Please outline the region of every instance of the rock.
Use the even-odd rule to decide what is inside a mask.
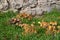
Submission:
[[[36,15],[42,15],[43,13],[41,12],[43,12],[42,8],[36,7]]]
[[[56,8],[59,9],[60,9],[60,1],[57,1],[56,4]]]
[[[3,7],[0,3],[0,11]]]
[[[0,11],[5,11],[9,9],[15,11],[13,12],[20,11],[21,13],[25,12],[33,15],[42,15],[44,12],[45,11],[49,12],[55,7],[59,9],[60,9],[60,0],[0,0]]]
[[[34,17],[36,14],[36,8],[32,8],[34,9],[31,9],[31,13]]]
[[[25,13],[23,12],[31,14],[31,9],[32,8],[29,7],[25,8],[25,9],[20,11],[20,13]]]
[[[18,0],[8,0],[10,4],[10,8],[18,9],[18,8],[22,7],[23,1],[23,0],[22,1],[20,0],[16,1]]]
[[[6,0],[0,0],[0,10],[7,10],[8,8],[8,4]]]

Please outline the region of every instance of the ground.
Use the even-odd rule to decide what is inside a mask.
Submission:
[[[15,13],[11,11],[5,12],[7,13],[1,12],[0,13],[0,40],[60,40],[60,34],[58,33],[57,32],[54,36],[54,34],[50,34],[46,35],[45,33],[45,29],[44,28],[40,28],[40,30],[37,26],[39,25],[38,22],[42,22],[42,21],[46,22],[50,23],[48,22],[56,21],[58,23],[57,26],[60,26],[60,14],[59,10],[54,9],[54,10],[49,13],[45,12],[47,13],[43,15],[38,18],[33,18],[33,20],[29,21],[25,19],[24,18],[22,22],[28,24],[32,24],[30,23],[35,22],[36,31],[37,30],[39,31],[36,33],[34,33],[30,35],[31,34],[23,35],[22,32],[24,31],[21,27],[14,24],[10,24],[10,22],[9,22],[12,17],[16,17],[17,14],[18,16],[17,12]],[[29,22],[26,22],[27,21]]]

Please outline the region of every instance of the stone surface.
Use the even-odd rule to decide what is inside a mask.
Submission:
[[[8,4],[6,0],[0,0],[0,10],[7,10],[8,8]]]
[[[5,11],[9,9],[15,11],[13,12],[18,11],[22,12],[21,13],[25,12],[33,15],[39,15],[43,14],[44,11],[46,11],[50,12],[52,9],[52,8],[56,7],[56,8],[60,9],[60,0],[0,0],[0,11]]]

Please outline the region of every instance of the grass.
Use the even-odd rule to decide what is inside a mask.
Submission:
[[[14,17],[18,14],[11,11],[9,11],[5,13],[1,12],[0,13],[0,40],[60,40],[60,34],[59,33],[53,36],[54,35],[48,35],[44,34],[45,29],[40,28],[42,29],[37,28],[38,32],[39,33],[30,35],[29,34],[25,36],[23,35],[22,34],[23,31],[21,27],[14,25],[9,24],[9,20],[13,17]],[[57,21],[59,26],[60,24],[60,11],[59,11],[55,9],[49,13],[47,13],[38,18],[34,18],[30,21],[26,22],[26,19],[23,20],[24,24],[25,23],[31,24],[33,21],[37,23],[34,25],[38,25],[40,24],[36,24],[40,21],[44,21],[48,22],[53,21]]]

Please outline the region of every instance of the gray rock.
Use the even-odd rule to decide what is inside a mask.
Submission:
[[[8,4],[6,0],[0,0],[0,10],[7,10],[8,8]]]
[[[22,7],[23,1],[24,0],[20,1],[22,0],[8,0],[10,4],[10,8],[18,9],[18,8]]]
[[[34,9],[31,9],[31,13],[33,16],[36,15],[36,8],[32,8]]]
[[[22,12],[21,13],[25,12],[33,15],[41,15],[45,12],[43,11],[48,11],[49,12],[55,7],[59,9],[60,9],[60,0],[59,1],[57,0],[0,0],[0,11],[5,11],[9,9],[15,11],[13,12],[18,11]]]
[[[36,7],[36,15],[42,15],[42,11],[43,12],[42,8],[38,7]]]
[[[31,9],[32,8],[29,7],[25,8],[25,9],[20,11],[20,13],[25,13],[23,12],[31,14]]]

